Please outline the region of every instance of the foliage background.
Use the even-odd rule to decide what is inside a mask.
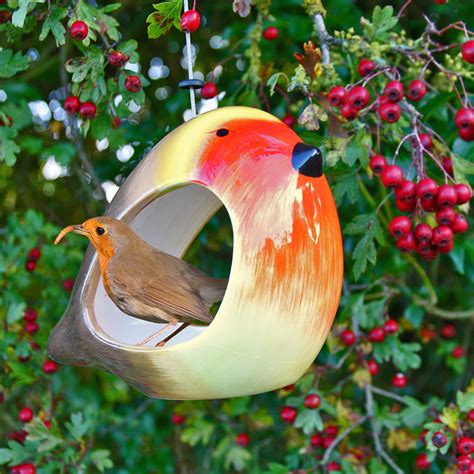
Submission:
[[[69,295],[62,282],[76,275],[86,243],[73,236],[57,249],[50,244],[59,227],[102,213],[106,202],[84,166],[91,163],[98,181],[120,184],[155,142],[182,122],[189,96],[176,85],[186,74],[181,65],[183,34],[173,28],[165,38],[149,39],[144,25],[153,8],[149,2],[124,1],[107,9],[105,42],[119,38],[134,62],[139,62],[145,91],[133,97],[141,109],[130,113],[125,100],[132,97],[123,87],[123,80],[106,82],[108,94],[99,99],[99,113],[84,139],[67,130],[59,120],[34,121],[28,102],[64,98],[64,88],[84,63],[70,58],[87,57],[91,64],[81,88],[82,99],[95,94],[91,76],[112,78],[113,72],[105,63],[103,30],[91,45],[79,45],[64,35],[60,26],[71,22],[68,2],[0,1],[0,19],[24,8],[27,13],[22,27],[15,27],[10,20],[0,23],[0,85],[8,99],[0,104],[0,113],[12,117],[12,127],[0,127],[4,153],[0,165],[0,226],[1,316],[4,329],[0,337],[2,368],[0,419],[2,446],[0,463],[34,462],[39,473],[108,471],[116,473],[265,472],[323,472],[319,460],[325,451],[308,448],[310,435],[336,424],[340,433],[362,419],[363,423],[332,452],[330,458],[342,462],[345,472],[388,472],[390,468],[374,445],[374,431],[382,437],[383,446],[404,472],[413,472],[416,456],[428,449],[432,472],[441,472],[453,466],[453,449],[439,454],[430,442],[426,449],[417,438],[423,429],[436,430],[430,422],[439,415],[450,441],[458,433],[472,434],[472,427],[464,422],[467,411],[474,407],[471,335],[474,291],[474,247],[472,232],[457,238],[455,251],[429,264],[401,255],[389,239],[377,247],[377,261],[355,282],[351,254],[359,238],[346,234],[346,285],[334,330],[312,370],[293,388],[259,396],[220,401],[179,403],[146,399],[112,375],[93,369],[62,367],[52,376],[42,372],[48,334],[65,309]],[[281,71],[292,77],[297,64],[292,54],[311,38],[317,43],[311,18],[299,0],[279,0],[272,3],[260,0],[245,19],[233,13],[230,2],[197,2],[206,24],[192,36],[199,49],[194,69],[207,74],[221,61],[226,60],[217,82],[220,91],[227,91],[220,103],[268,107],[276,116],[299,115],[309,101],[297,88],[290,95],[270,94],[266,83],[271,74]],[[387,194],[368,172],[363,133],[327,173],[338,199],[342,229],[358,216],[371,215]],[[231,226],[224,210],[209,222],[186,258],[216,277],[228,273],[231,255]],[[471,18],[469,2],[452,0],[445,6],[424,0],[413,3],[394,31],[407,33],[387,42],[416,38],[425,30],[424,13],[441,25]],[[422,104],[424,116],[458,155],[473,163],[473,147],[458,140],[450,105],[455,97],[441,78],[432,76],[438,91]],[[354,29],[360,33],[360,16],[370,18],[377,1],[332,0],[325,2],[327,31]],[[382,323],[388,312],[403,330],[376,347],[361,340],[356,350],[343,348],[337,336],[343,328],[356,326],[362,332]],[[343,84],[355,79],[354,69],[360,52],[349,54],[332,53]],[[21,316],[26,307],[37,308],[39,331],[33,337],[39,348],[33,350]],[[50,156],[67,169],[67,175],[47,181],[42,170]],[[158,56],[169,69],[169,76],[146,81],[150,61]],[[281,38],[268,43],[255,36],[260,24],[278,26]],[[125,98],[113,111],[123,120],[120,128],[112,129],[109,98],[120,92]],[[320,144],[328,129],[324,123],[321,130],[309,132],[299,124],[296,129],[307,141]],[[29,249],[40,245],[42,254],[34,273],[24,269]],[[315,392],[322,396],[321,408],[312,412],[302,407],[305,394]],[[299,409],[295,425],[282,423],[279,414],[284,405]],[[397,370],[406,373],[410,382],[404,390],[393,389],[390,381]],[[20,407],[31,406],[35,419],[24,428],[17,419]],[[381,210],[380,230],[387,235],[384,224],[396,211],[389,199]],[[458,333],[454,339],[440,338],[440,329],[451,319]],[[365,362],[374,350],[380,373],[371,378]],[[118,161],[116,152],[126,145],[133,146],[133,156],[127,162]],[[367,413],[367,386],[386,391],[371,404]],[[51,7],[57,36],[42,34]],[[102,5],[79,0],[77,8],[97,14]],[[397,142],[388,128],[382,131],[388,154]],[[249,433],[250,443],[245,447],[235,443],[236,434]],[[331,81],[323,75],[314,90],[327,92]],[[29,434],[21,444],[10,438],[23,427]],[[108,136],[109,148],[99,152],[95,141]],[[225,45],[216,50],[208,43],[218,34]],[[462,346],[465,356],[459,360],[450,354],[455,346]],[[184,425],[173,425],[172,414],[185,415]],[[167,100],[157,100],[155,90],[166,87]],[[451,41],[461,41],[456,31],[447,35]],[[43,420],[52,420],[51,431],[44,426]],[[326,141],[326,152],[336,151]],[[9,49],[20,56],[6,57]],[[384,59],[401,62],[396,55]],[[402,5],[393,1],[395,12]]]

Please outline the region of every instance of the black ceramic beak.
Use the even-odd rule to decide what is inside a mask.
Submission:
[[[322,167],[323,163],[322,154],[318,148],[302,143],[297,143],[294,147],[292,154],[292,167],[300,173],[309,177],[319,177],[323,175]]]

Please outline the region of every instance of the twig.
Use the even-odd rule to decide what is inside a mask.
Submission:
[[[313,17],[315,28],[319,38],[321,44],[322,62],[325,65],[330,63],[330,50],[329,48],[330,36],[327,31],[326,28],[323,16],[319,13],[316,13]]]
[[[474,310],[456,311],[452,311],[443,309],[436,306],[434,302],[430,302],[423,299],[416,295],[413,296],[413,301],[420,306],[424,307],[430,314],[441,318],[450,320],[463,319],[474,319]]]
[[[373,393],[376,393],[385,397],[390,398],[404,404],[407,404],[403,397],[385,390],[379,388],[374,386],[373,385],[371,389]]]

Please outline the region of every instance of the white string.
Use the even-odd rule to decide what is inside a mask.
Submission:
[[[191,45],[191,36],[190,32],[185,32],[186,46],[186,51],[188,74],[188,79],[192,80],[193,78],[192,52]],[[196,111],[195,92],[194,87],[190,87],[189,90],[192,115],[193,119],[196,115]],[[189,11],[188,0],[183,0],[184,12]]]

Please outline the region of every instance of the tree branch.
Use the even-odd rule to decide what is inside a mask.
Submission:
[[[321,13],[317,13],[313,16],[313,20],[315,27],[316,31],[320,40],[322,57],[322,64],[330,64],[330,52],[329,45],[331,36],[327,32],[325,24],[324,19]]]

